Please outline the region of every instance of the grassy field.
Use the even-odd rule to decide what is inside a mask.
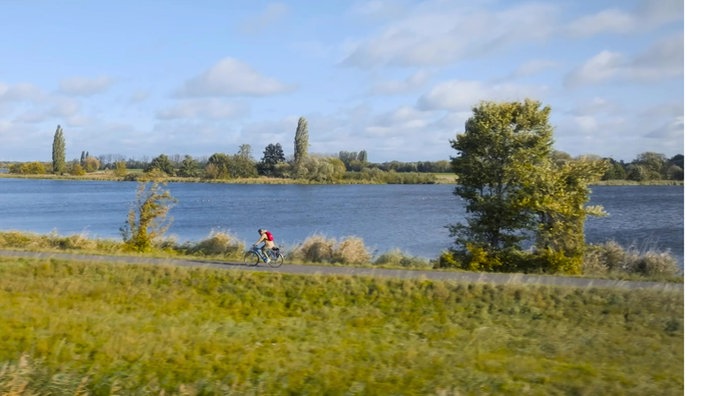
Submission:
[[[224,395],[228,394],[425,395],[526,395],[680,395],[684,388],[684,297],[681,291],[581,289],[515,285],[501,286],[420,280],[397,280],[342,276],[296,276],[263,272],[36,259],[0,258],[0,394],[35,394]]]

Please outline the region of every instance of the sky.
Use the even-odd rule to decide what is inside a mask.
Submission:
[[[51,161],[53,137],[58,124],[63,128],[67,160],[79,158],[84,151],[94,156],[118,155],[127,159],[148,160],[162,154],[206,158],[215,153],[235,154],[244,143],[250,145],[254,159],[260,160],[266,145],[280,143],[286,156],[292,157],[295,132],[300,116],[308,121],[310,154],[335,155],[341,151],[366,151],[370,162],[447,160],[457,154],[450,145],[480,101],[510,101],[537,100],[550,107],[555,149],[576,156],[590,154],[630,162],[646,151],[672,156],[684,153],[684,0],[608,0],[512,1],[504,0],[265,1],[183,0],[96,1],[0,0],[0,123],[0,161]]]

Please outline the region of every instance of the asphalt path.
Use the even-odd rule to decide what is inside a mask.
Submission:
[[[330,266],[285,264],[278,268],[272,268],[262,263],[257,266],[248,266],[240,262],[235,262],[189,259],[141,257],[129,256],[113,256],[48,252],[37,252],[6,250],[0,250],[0,257],[10,257],[43,259],[52,258],[66,260],[163,265],[172,265],[190,267],[202,267],[301,275],[336,275],[378,277],[402,279],[422,279],[472,283],[481,283],[501,285],[516,284],[525,284],[566,287],[599,288],[649,289],[664,290],[684,290],[684,284],[667,282],[631,281],[544,275],[465,272],[453,271],[388,269],[376,268],[366,268],[346,266]]]

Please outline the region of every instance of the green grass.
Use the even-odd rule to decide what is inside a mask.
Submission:
[[[233,270],[77,262],[57,260],[0,258],[0,394],[140,394],[224,395],[229,394],[425,395],[542,394],[609,395],[682,394],[684,387],[684,304],[682,291],[580,289],[514,285],[501,286],[418,280],[397,280],[342,276],[301,276]]]

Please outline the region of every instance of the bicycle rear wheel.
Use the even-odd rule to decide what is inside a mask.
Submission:
[[[256,266],[259,264],[260,260],[259,256],[254,252],[250,250],[250,251],[245,252],[243,259],[244,264],[248,266]]]
[[[271,252],[270,257],[270,259],[268,263],[269,266],[275,268],[280,267],[284,262],[284,256],[281,252],[280,250],[277,252]]]

